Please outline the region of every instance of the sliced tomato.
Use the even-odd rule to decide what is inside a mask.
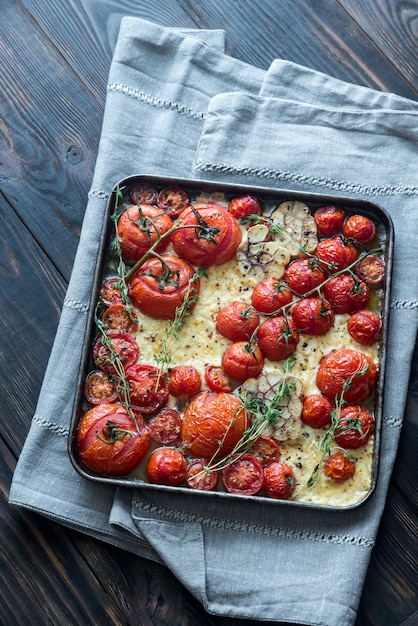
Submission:
[[[210,491],[215,489],[218,483],[219,477],[219,471],[215,469],[206,470],[207,460],[203,459],[197,459],[188,463],[186,473],[186,483],[188,487],[199,490]]]
[[[134,310],[126,305],[124,304],[118,303],[110,306],[102,313],[102,321],[107,328],[114,330],[120,330],[132,333],[136,331],[138,327],[138,319]]]
[[[173,409],[167,408],[163,408],[149,421],[148,425],[151,438],[157,443],[163,445],[169,445],[177,443],[180,439],[181,429],[181,418],[179,413]]]
[[[259,436],[249,449],[247,452],[259,460],[263,467],[266,467],[272,463],[279,461],[281,453],[279,445],[276,440],[271,437],[263,436]]]
[[[156,204],[158,193],[156,189],[152,186],[146,183],[139,183],[134,185],[130,190],[130,198],[133,204]]]
[[[156,449],[149,458],[146,469],[147,475],[150,482],[154,484],[173,486],[178,486],[185,480],[186,474],[186,461],[182,453],[178,449],[165,447]]]
[[[386,268],[385,262],[382,258],[372,254],[370,254],[363,258],[355,265],[354,270],[359,279],[365,283],[370,287],[374,288],[379,287],[383,284],[385,278]]]
[[[134,337],[129,333],[123,331],[113,330],[107,332],[107,337],[111,345],[111,349],[106,343],[104,337],[100,336],[96,339],[93,345],[92,352],[93,360],[97,367],[109,374],[117,374],[116,358],[125,369],[137,362],[139,355],[139,347]]]
[[[104,403],[112,403],[116,401],[118,396],[117,391],[117,387],[115,381],[102,370],[94,370],[87,375],[84,386],[84,394],[87,401],[91,404],[97,405]]]
[[[232,386],[231,382],[222,367],[218,366],[211,365],[207,365],[205,369],[205,379],[206,383],[211,391],[218,392],[232,392]]]
[[[122,304],[123,303],[120,278],[116,277],[112,277],[105,280],[102,285],[100,291],[100,296],[104,305],[108,306],[118,303]]]
[[[158,207],[172,217],[178,217],[179,214],[190,205],[190,199],[186,190],[178,186],[168,186],[161,190],[158,195],[157,202]]]
[[[150,415],[156,412],[164,406],[168,400],[169,392],[168,382],[163,376],[159,376],[158,370],[154,366],[143,364],[135,364],[126,369],[126,377],[129,384],[131,402],[140,413],[146,416]]]
[[[261,462],[255,457],[248,453],[237,455],[232,458],[232,462],[222,469],[221,474],[223,483],[226,490],[230,493],[244,495],[253,495],[259,492],[263,485],[264,477],[264,471]]]

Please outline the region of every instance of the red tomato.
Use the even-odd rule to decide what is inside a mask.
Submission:
[[[178,255],[194,265],[205,267],[223,264],[233,258],[241,241],[242,235],[238,222],[222,207],[214,203],[200,203],[184,210],[179,217],[179,223],[190,227],[176,229],[172,239],[175,251]],[[212,229],[208,234],[206,226]],[[194,213],[193,208],[198,214]]]
[[[286,269],[283,278],[294,292],[299,295],[304,295],[312,291],[324,282],[326,275],[315,261],[307,259],[293,261]]]
[[[338,482],[344,482],[354,476],[355,472],[355,463],[349,459],[341,452],[338,452],[328,457],[324,464],[323,470],[326,476]]]
[[[262,371],[264,364],[264,358],[263,354],[258,346],[244,341],[231,343],[224,353],[222,359],[222,365],[225,372],[228,376],[237,381],[243,382],[249,378],[256,378]]]
[[[195,489],[209,491],[214,490],[218,484],[219,476],[218,470],[214,469],[206,470],[207,461],[204,459],[197,459],[192,461],[187,465],[186,476],[186,483],[188,487]]]
[[[130,190],[130,198],[133,204],[139,205],[140,204],[155,204],[157,200],[157,196],[158,194],[156,189],[150,185],[146,183],[140,183],[133,186]]]
[[[185,480],[186,474],[186,460],[180,451],[174,448],[158,448],[153,452],[148,461],[146,470],[149,481],[154,484],[173,486],[178,486]]]
[[[163,235],[173,227],[173,223],[170,217],[158,208],[147,204],[130,206],[123,212],[118,221],[118,236],[121,238],[120,245],[123,257],[128,263],[134,263],[143,257],[143,256],[157,240],[159,236]],[[167,237],[156,249],[159,253],[166,248],[169,242]]]
[[[169,390],[172,395],[178,398],[190,398],[201,391],[201,378],[199,372],[193,366],[183,365],[179,365],[171,368],[169,379]]]
[[[230,493],[242,495],[254,495],[261,489],[264,479],[264,474],[263,467],[259,460],[249,453],[235,455],[231,460],[232,462],[222,469],[221,474],[223,483],[226,490]]]
[[[266,320],[260,327],[257,334],[258,343],[261,350],[265,357],[272,361],[278,361],[283,360],[295,352],[299,341],[299,334],[295,329],[295,325],[292,319],[279,316]]]
[[[84,386],[84,394],[87,401],[92,404],[96,405],[104,403],[111,403],[117,401],[117,391],[116,384],[103,370],[94,370],[87,375]]]
[[[169,393],[168,381],[162,376],[158,377],[158,370],[154,366],[142,364],[135,364],[126,369],[126,377],[129,384],[131,401],[140,412],[144,415],[149,415],[156,412],[164,406],[168,399]]]
[[[151,439],[157,443],[163,445],[168,445],[177,443],[180,439],[181,427],[181,418],[179,413],[173,409],[167,408],[163,408],[149,421],[148,425]]]
[[[375,255],[370,254],[363,258],[355,265],[354,270],[357,276],[370,287],[378,287],[383,284],[385,277],[385,261],[381,258]]]
[[[186,190],[177,186],[170,186],[161,190],[158,195],[157,203],[158,207],[171,216],[176,217],[185,209],[190,205],[190,199]]]
[[[291,497],[296,487],[296,479],[292,469],[288,464],[281,462],[274,462],[265,469],[264,488],[266,495],[272,498],[279,499],[287,499]]]
[[[351,274],[344,273],[329,280],[323,289],[324,296],[336,313],[344,314],[347,313],[352,313],[368,305],[370,297],[370,291],[368,287],[364,282],[355,280]]]
[[[143,460],[149,449],[149,434],[140,416],[136,414],[136,425],[131,419],[122,405],[104,403],[90,409],[82,416],[77,432],[77,447],[79,458],[89,469],[102,476],[123,476],[132,472]]]
[[[219,333],[232,341],[243,341],[249,339],[259,324],[259,317],[251,307],[241,301],[233,301],[220,309],[216,319],[216,328]]]
[[[341,230],[346,214],[342,207],[335,205],[327,205],[316,210],[314,214],[314,219],[320,233],[325,236],[331,236]]]
[[[205,369],[205,381],[211,391],[218,392],[232,392],[232,387],[231,383],[222,367],[211,365],[207,365]]]
[[[313,428],[322,428],[330,425],[331,421],[332,406],[328,399],[321,395],[312,394],[305,397],[303,401],[303,406],[301,416],[301,421]]]
[[[332,402],[344,392],[344,398],[345,402],[361,402],[370,396],[374,388],[377,378],[377,369],[375,364],[371,358],[364,354],[356,350],[343,348],[332,351],[321,359],[317,373],[316,382],[318,389]],[[349,387],[344,391],[344,386]]]
[[[338,426],[335,431],[335,440],[338,445],[347,449],[356,449],[364,445],[368,442],[374,431],[374,418],[368,411],[359,405],[346,405],[341,408]]]
[[[341,237],[337,236],[330,239],[324,239],[318,243],[315,254],[320,261],[322,266],[328,273],[332,274],[349,266],[357,260],[359,253],[356,247],[351,243],[344,243]]]
[[[259,460],[263,467],[267,467],[271,463],[279,461],[281,452],[278,444],[276,440],[271,437],[263,436],[259,436],[257,439],[248,450],[250,454]]]
[[[364,216],[355,214],[357,215],[352,215],[346,219],[343,225],[342,232],[345,237],[353,239],[361,244],[371,243],[375,239],[376,233],[376,226],[372,220]]]
[[[132,309],[132,307],[128,308],[125,304],[118,303],[109,306],[103,313],[102,317],[102,321],[108,329],[119,330],[129,332],[136,332],[138,325],[138,319],[136,313]]]
[[[255,309],[261,313],[270,314],[277,312],[284,306],[292,302],[293,296],[292,292],[283,281],[272,277],[265,279],[256,285],[252,294],[252,304]]]
[[[201,458],[210,458],[215,455],[220,456],[229,454],[241,438],[248,425],[248,417],[245,409],[237,397],[229,393],[203,392],[193,397],[185,409],[182,426],[182,438],[184,450],[190,455]]]
[[[110,341],[113,350],[115,354],[119,359],[124,369],[136,363],[139,356],[139,347],[134,337],[127,332],[115,330],[109,330],[106,335]],[[95,341],[93,345],[92,352],[93,361],[98,368],[109,374],[116,374],[114,354],[106,344],[103,337],[99,336]]]
[[[255,196],[248,195],[234,197],[228,204],[228,210],[231,215],[238,221],[250,215],[259,215],[261,212],[261,206],[260,202]]]
[[[192,280],[195,274],[194,269],[182,259],[167,253],[158,258],[153,258],[145,262],[134,276],[131,282],[129,294],[132,300],[142,312],[152,317],[167,319],[175,319],[176,309],[182,305],[186,298],[188,305],[188,312],[192,311],[196,303],[200,288],[200,282],[198,278]]]
[[[363,345],[370,345],[377,341],[381,328],[381,320],[377,313],[367,310],[360,310],[351,315],[347,323],[348,332],[354,340]]]
[[[335,314],[328,303],[320,298],[309,297],[299,300],[294,306],[292,312],[293,321],[298,331],[307,334],[318,336],[325,335],[334,324]]]
[[[118,303],[123,303],[121,288],[121,283],[119,278],[115,277],[105,280],[103,283],[99,294],[104,304],[107,306]]]

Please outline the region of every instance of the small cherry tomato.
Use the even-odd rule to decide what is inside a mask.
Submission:
[[[100,290],[100,296],[103,302],[107,306],[114,304],[119,304],[123,303],[121,288],[121,283],[119,278],[114,277],[108,279],[104,281]]]
[[[180,451],[174,448],[157,448],[151,455],[147,464],[146,471],[149,481],[153,484],[172,486],[178,486],[185,480],[186,474],[186,460]]]
[[[377,341],[381,328],[381,320],[378,314],[367,309],[365,310],[360,310],[351,315],[347,323],[347,328],[349,333],[354,340],[363,345],[371,345]]]
[[[317,394],[312,394],[305,397],[303,401],[303,405],[301,415],[301,421],[313,428],[322,428],[330,425],[331,421],[332,406],[328,399],[321,395]]]
[[[132,307],[128,307],[127,305],[118,303],[109,306],[102,314],[102,321],[108,329],[120,330],[132,333],[136,331],[138,327],[138,319],[136,314]]]
[[[299,295],[304,295],[312,291],[324,282],[326,276],[323,270],[321,269],[316,261],[309,259],[302,259],[291,262],[286,269],[283,277],[292,291]]]
[[[353,313],[358,310],[367,306],[370,298],[370,291],[368,286],[364,282],[354,279],[351,274],[345,273],[328,280],[323,289],[324,296],[336,313],[342,314]]]
[[[256,378],[262,371],[264,364],[264,357],[262,352],[257,345],[243,341],[241,342],[235,342],[229,345],[225,351],[222,358],[222,365],[226,374],[234,380],[243,382],[249,378]]]
[[[185,209],[190,205],[190,199],[188,194],[185,189],[181,188],[178,186],[169,186],[161,190],[158,195],[157,206],[172,217],[176,217]]]
[[[105,403],[91,408],[82,416],[77,432],[77,449],[80,460],[90,469],[97,474],[103,476],[123,476],[131,473],[143,460],[149,449],[149,434],[140,415],[135,415],[135,424],[122,405]]]
[[[274,462],[265,468],[264,489],[267,496],[276,499],[286,499],[290,498],[296,488],[296,479],[292,469],[288,464],[281,462]]]
[[[283,360],[295,352],[299,341],[299,335],[295,328],[295,324],[291,318],[286,318],[282,316],[277,316],[266,320],[260,327],[257,334],[258,344],[262,352],[266,358],[272,361],[278,361]]]
[[[341,237],[337,236],[330,239],[324,239],[318,243],[315,253],[325,271],[331,274],[346,268],[351,265],[357,260],[359,253],[356,247],[351,243],[344,243]]]
[[[344,482],[354,476],[355,472],[355,463],[348,458],[341,452],[337,452],[337,453],[330,455],[324,463],[323,471],[326,476],[340,483]]]
[[[219,333],[232,341],[241,341],[248,340],[256,329],[259,323],[259,317],[255,312],[252,307],[241,301],[234,301],[221,308],[217,315],[216,322],[216,328]]]
[[[345,220],[342,228],[342,232],[345,237],[352,239],[361,244],[371,243],[376,238],[376,226],[372,220],[364,216],[355,214],[357,215],[352,215]]]
[[[222,367],[218,366],[210,365],[205,366],[205,381],[211,391],[218,392],[232,392],[232,387],[231,382]]]
[[[199,490],[210,491],[215,489],[218,483],[219,477],[219,472],[215,469],[206,469],[207,461],[204,459],[197,459],[192,461],[187,465],[186,476],[186,483],[188,487]]]
[[[341,230],[346,215],[345,211],[342,207],[335,205],[327,205],[316,210],[314,214],[314,219],[320,233],[325,236],[331,236]]]
[[[346,449],[356,449],[364,445],[368,442],[374,431],[374,418],[368,411],[359,405],[346,405],[341,408],[338,425],[335,431],[335,440],[338,445]]]
[[[370,396],[374,388],[377,378],[377,370],[376,365],[370,357],[356,350],[342,348],[334,350],[320,360],[316,378],[316,383],[319,390],[332,402],[343,394],[343,399],[347,402],[361,402]]]
[[[109,374],[115,374],[116,370],[114,364],[116,355],[125,369],[137,362],[139,355],[139,347],[135,339],[131,334],[124,331],[110,330],[106,333],[112,347],[112,351],[108,346],[102,336],[98,337],[93,344],[92,353],[93,361],[98,368]]]
[[[318,336],[325,335],[334,324],[335,315],[329,304],[320,298],[309,297],[299,300],[294,306],[292,312],[293,321],[298,331],[307,334]]]
[[[200,392],[202,383],[200,374],[197,369],[192,366],[184,365],[178,365],[171,369],[169,377],[169,390],[172,395],[177,398],[190,398]]]
[[[157,258],[152,258],[145,262],[132,279],[129,292],[130,297],[137,307],[145,314],[156,318],[175,319],[177,309],[187,300],[188,313],[192,311],[196,303],[200,288],[200,280],[195,277],[194,269],[183,260],[173,255],[166,253]]]
[[[293,296],[292,292],[283,281],[273,277],[265,279],[256,285],[252,294],[252,304],[255,310],[261,313],[270,314],[277,312],[284,306],[292,302]]]
[[[354,270],[357,276],[370,287],[379,287],[384,283],[386,267],[384,260],[376,255],[370,254],[363,258],[355,265]]]
[[[279,445],[276,440],[271,437],[263,436],[259,436],[257,439],[248,450],[249,455],[250,454],[259,460],[263,467],[267,467],[271,463],[279,461],[281,452]]]
[[[226,490],[230,493],[244,495],[254,495],[261,489],[264,479],[264,474],[263,467],[259,460],[250,454],[246,453],[240,455],[236,455],[231,459],[231,463],[222,469],[221,473],[222,481]]]
[[[204,392],[193,397],[185,409],[182,425],[182,432],[181,436],[184,450],[190,455],[200,458],[210,458],[215,455],[219,457],[230,453],[234,447],[242,437],[248,425],[248,415],[239,399],[231,393]]]
[[[163,445],[168,445],[177,443],[180,439],[181,427],[181,418],[179,413],[173,409],[167,408],[163,408],[149,421],[148,425],[151,439],[157,443]]]
[[[231,215],[238,221],[251,215],[259,215],[261,212],[261,205],[259,200],[255,196],[247,195],[234,197],[228,204],[228,210]]]
[[[87,376],[84,385],[84,394],[87,401],[92,404],[96,405],[104,403],[111,403],[117,401],[117,391],[116,384],[103,370],[93,370]]]
[[[131,188],[129,193],[131,202],[136,205],[143,204],[149,204],[151,205],[156,203],[158,194],[156,189],[150,185],[146,183],[138,183]]]
[[[143,257],[143,256],[157,240],[159,236],[163,235],[173,227],[173,223],[170,217],[154,206],[145,204],[141,205],[133,205],[125,210],[121,215],[118,222],[118,235],[120,238],[120,246],[123,257],[128,263],[134,263]],[[169,242],[168,237],[157,246],[156,251],[161,252],[166,248]]]
[[[154,366],[143,364],[135,364],[126,369],[126,378],[129,384],[130,398],[133,405],[137,408],[140,413],[146,416],[156,412],[164,406],[168,399],[169,393],[168,383],[163,376],[159,376],[158,371]]]

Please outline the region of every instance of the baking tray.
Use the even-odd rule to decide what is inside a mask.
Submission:
[[[187,493],[196,497],[215,498],[222,507],[222,501],[238,499],[279,506],[304,507],[337,511],[352,509],[364,503],[374,491],[378,475],[380,445],[389,312],[389,298],[392,270],[394,235],[391,218],[383,208],[366,200],[347,197],[300,192],[255,186],[236,185],[204,181],[142,175],[133,175],[122,180],[116,185],[109,197],[101,234],[100,250],[94,270],[94,279],[79,371],[76,385],[68,445],[69,456],[77,472],[86,479],[100,483],[172,493]],[[379,241],[386,265],[385,281],[379,292],[378,300],[382,326],[378,347],[378,377],[373,399],[373,412],[375,419],[375,431],[372,448],[372,461],[370,485],[366,493],[356,502],[333,504],[301,499],[275,499],[262,495],[239,495],[226,492],[222,487],[210,492],[181,486],[158,485],[148,482],[144,469],[126,477],[112,477],[98,476],[84,465],[78,457],[76,439],[78,424],[83,413],[92,406],[85,402],[83,389],[86,376],[92,368],[91,345],[97,333],[95,322],[95,310],[101,284],[106,278],[117,274],[111,243],[114,237],[114,212],[117,205],[119,214],[132,203],[129,198],[129,191],[134,185],[146,183],[159,190],[172,186],[180,187],[186,190],[193,202],[196,197],[206,196],[215,201],[222,199],[227,201],[235,196],[248,195],[257,196],[267,214],[274,207],[285,201],[305,203],[312,213],[320,206],[335,204],[343,207],[348,215],[355,213],[372,218],[377,225]]]

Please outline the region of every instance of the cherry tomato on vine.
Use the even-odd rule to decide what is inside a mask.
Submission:
[[[179,214],[190,205],[190,199],[186,190],[178,186],[169,186],[161,190],[158,195],[157,204],[159,208],[173,217],[178,217]]]
[[[231,215],[238,221],[250,215],[259,215],[261,212],[261,205],[259,200],[255,196],[247,195],[234,197],[228,204],[228,210]]]
[[[157,448],[151,455],[147,464],[146,471],[149,481],[154,484],[173,486],[178,486],[185,480],[186,474],[186,461],[183,455],[178,449],[165,447],[163,448]]]
[[[202,383],[200,374],[197,369],[192,366],[186,365],[179,365],[173,367],[170,372],[169,379],[169,390],[172,395],[178,398],[190,398],[200,392]]]
[[[304,295],[312,291],[324,282],[326,276],[324,272],[315,260],[307,259],[295,260],[287,266],[283,278],[294,292],[299,295]]]
[[[207,460],[203,459],[197,459],[188,463],[186,473],[186,483],[188,487],[199,490],[210,491],[216,488],[219,478],[219,471],[215,469],[206,469]]]
[[[207,365],[205,368],[205,381],[211,391],[218,392],[232,392],[232,387],[231,382],[223,368],[219,366]]]
[[[340,231],[346,216],[346,212],[342,207],[335,205],[327,205],[316,210],[314,214],[314,219],[320,233],[325,236],[331,236]]]
[[[113,374],[117,373],[117,367],[115,363],[115,359],[112,350],[116,354],[120,362],[124,369],[136,363],[139,356],[139,347],[135,339],[131,334],[124,331],[110,330],[107,333],[107,338],[111,341],[112,351],[106,344],[104,338],[100,335],[93,344],[92,353],[93,361],[98,368],[109,374]]]
[[[345,268],[351,265],[357,260],[359,253],[356,247],[351,243],[344,243],[341,237],[337,236],[330,239],[324,239],[318,243],[315,254],[320,261],[323,268],[330,274],[332,274]]]
[[[292,319],[281,316],[277,316],[266,320],[260,327],[257,334],[258,344],[265,357],[272,361],[279,361],[283,360],[295,352],[299,341],[299,333],[295,330],[295,325]]]
[[[227,466],[222,469],[221,474],[223,484],[225,488],[229,493],[243,495],[253,495],[259,492],[263,484],[264,478],[264,472],[263,467],[259,460],[250,454],[246,453],[235,455]]]
[[[244,341],[240,342],[235,342],[229,345],[225,351],[222,358],[222,365],[226,374],[234,380],[243,382],[249,378],[256,378],[262,371],[264,364],[264,357],[262,352],[257,345]]]
[[[157,443],[163,445],[168,445],[177,443],[180,439],[181,427],[181,418],[179,413],[173,409],[167,408],[162,408],[155,416],[151,418],[148,424],[151,439]]]
[[[154,206],[145,204],[141,205],[134,205],[126,209],[121,215],[118,222],[118,235],[120,238],[120,247],[124,260],[130,263],[134,263],[143,257],[143,256],[159,238],[159,236],[163,235],[173,227],[173,223],[170,217]],[[159,252],[164,251],[169,242],[168,237],[155,248]]]
[[[332,402],[341,397],[344,390],[344,400],[347,402],[361,402],[370,396],[375,386],[377,378],[377,370],[376,365],[370,357],[356,350],[341,348],[332,351],[321,359],[319,365],[316,378],[317,387],[326,398]]]
[[[386,268],[385,261],[376,255],[370,254],[363,258],[354,266],[354,270],[357,276],[370,287],[380,287],[383,283],[385,278]]]
[[[355,214],[348,217],[345,221],[342,228],[342,232],[345,237],[350,238],[362,244],[367,244],[372,242],[376,236],[376,226],[372,220],[364,216]]]
[[[217,314],[216,323],[216,328],[219,333],[232,341],[241,341],[248,340],[256,329],[259,323],[259,317],[252,307],[241,301],[234,301],[222,307]]]
[[[138,327],[138,319],[136,313],[130,308],[129,310],[125,304],[118,303],[109,306],[102,314],[102,321],[108,329],[120,330],[132,333],[136,331]]]
[[[158,194],[156,189],[152,186],[146,183],[138,183],[133,186],[130,190],[130,198],[133,204],[139,205],[140,204],[149,204],[151,205],[156,203]]]
[[[281,462],[274,462],[265,468],[264,486],[264,490],[267,496],[276,499],[289,499],[294,492],[297,484],[296,478],[292,469],[288,464]]]
[[[267,467],[271,463],[279,461],[281,452],[279,445],[273,437],[263,436],[259,436],[257,439],[248,450],[247,452],[259,460],[263,467]]]
[[[329,304],[325,301],[319,298],[311,297],[300,299],[295,305],[292,310],[292,315],[293,321],[298,331],[307,334],[318,336],[325,335],[334,324],[335,315]]]
[[[147,416],[157,411],[163,407],[168,400],[169,392],[168,382],[163,376],[159,376],[157,368],[153,366],[144,364],[135,364],[126,369],[126,378],[129,384],[130,398],[131,402],[140,413]]]
[[[326,397],[318,394],[313,394],[306,396],[303,400],[303,405],[301,415],[301,421],[313,428],[322,428],[330,425],[331,421],[332,405]]]
[[[111,403],[117,401],[117,390],[116,383],[103,370],[92,370],[87,376],[84,385],[84,394],[87,401],[92,404],[96,405],[104,403]]]
[[[103,302],[107,306],[114,304],[121,304],[123,303],[120,279],[117,277],[113,277],[104,281],[100,290],[100,296]]]
[[[360,310],[351,315],[347,323],[347,328],[349,333],[354,340],[363,345],[371,345],[377,341],[381,328],[381,320],[378,314],[366,309],[364,310]]]
[[[344,314],[347,313],[351,314],[358,310],[367,306],[370,298],[370,291],[368,286],[364,282],[354,279],[351,274],[345,273],[338,276],[331,278],[324,286],[323,290],[324,296],[336,313]]]
[[[335,440],[338,445],[346,449],[356,449],[364,445],[368,442],[374,431],[375,422],[373,416],[365,409],[359,405],[344,405],[340,411],[338,426],[335,431]]]
[[[355,473],[355,463],[341,452],[337,452],[329,456],[326,460],[323,467],[324,474],[335,481],[341,483],[353,477]]]
[[[292,292],[283,281],[273,277],[265,279],[257,284],[254,288],[252,295],[252,304],[255,310],[261,313],[270,314],[278,312],[280,308],[292,302],[293,296]]]

